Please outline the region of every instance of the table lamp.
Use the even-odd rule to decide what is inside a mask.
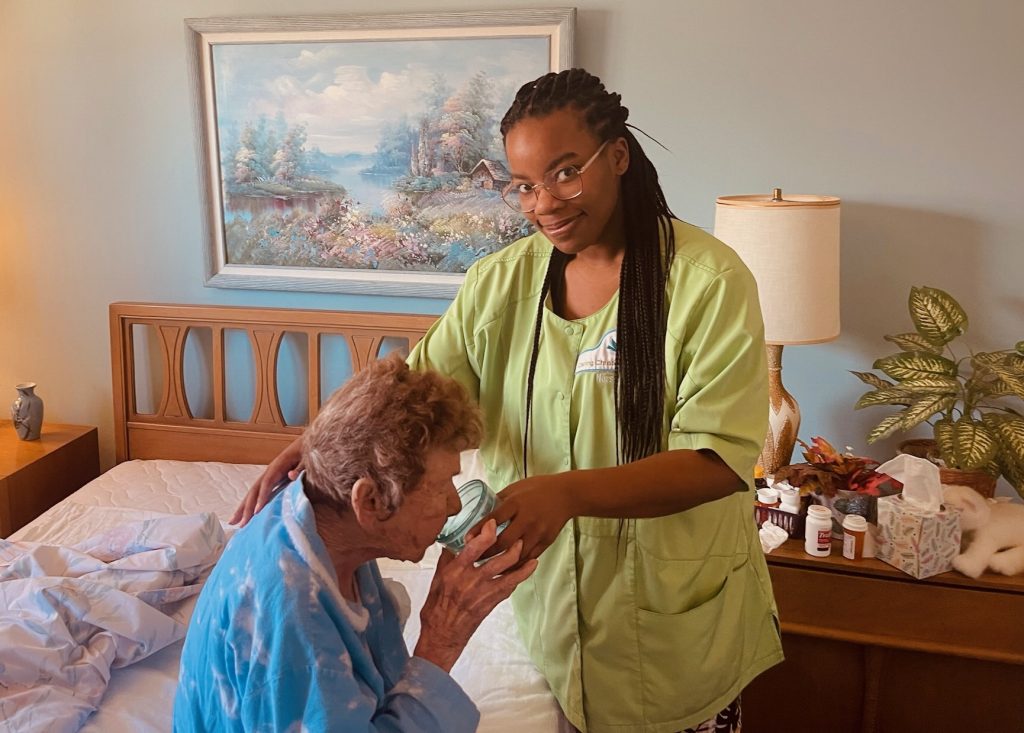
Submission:
[[[800,423],[800,412],[796,399],[782,386],[782,346],[821,343],[836,339],[840,332],[839,268],[840,199],[832,196],[783,194],[777,187],[771,195],[743,195],[718,197],[716,207],[715,236],[733,248],[756,278],[765,327],[769,373],[770,407],[768,432],[758,464],[769,475],[790,462]]]

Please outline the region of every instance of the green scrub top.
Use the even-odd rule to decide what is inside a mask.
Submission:
[[[711,449],[748,483],[748,490],[671,516],[633,520],[580,517],[569,522],[542,556],[537,570],[512,596],[525,644],[573,726],[591,733],[672,733],[705,721],[727,706],[753,677],[783,659],[771,585],[752,514],[752,473],[768,427],[767,371],[762,322],[754,279],[734,251],[696,227],[675,221],[676,253],[668,281],[664,449]],[[491,485],[498,490],[521,479],[526,387],[538,298],[553,247],[537,233],[473,264],[454,302],[408,357],[411,366],[434,368],[460,381],[481,404],[486,434],[480,452]],[[564,320],[545,307],[535,377],[529,456],[530,475],[616,465],[614,374],[618,295],[586,319]]]

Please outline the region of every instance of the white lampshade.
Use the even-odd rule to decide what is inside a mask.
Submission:
[[[778,199],[770,195],[743,195],[718,197],[714,235],[734,249],[752,272],[757,282],[767,344],[786,345],[818,343],[835,339],[840,334],[840,199],[830,196],[781,194],[776,188]]]

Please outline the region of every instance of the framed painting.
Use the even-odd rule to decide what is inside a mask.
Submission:
[[[467,268],[480,257],[498,250],[530,231],[526,220],[503,203],[499,193],[509,179],[498,125],[520,85],[543,74],[572,66],[574,8],[485,12],[268,18],[202,18],[185,20],[193,82],[204,213],[207,285],[217,287],[322,291],[449,298],[455,294]]]

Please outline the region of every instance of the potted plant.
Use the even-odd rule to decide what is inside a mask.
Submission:
[[[868,372],[851,372],[873,388],[859,399],[855,409],[880,405],[899,407],[898,411],[884,418],[868,435],[868,444],[927,422],[933,427],[935,458],[941,461],[943,483],[967,484],[991,496],[998,476],[1003,476],[1024,498],[1024,341],[1019,341],[1013,349],[957,354],[951,344],[966,332],[969,320],[962,307],[951,295],[937,288],[913,287],[908,301],[915,332],[884,336],[901,351],[878,360],[872,365],[889,379]]]

